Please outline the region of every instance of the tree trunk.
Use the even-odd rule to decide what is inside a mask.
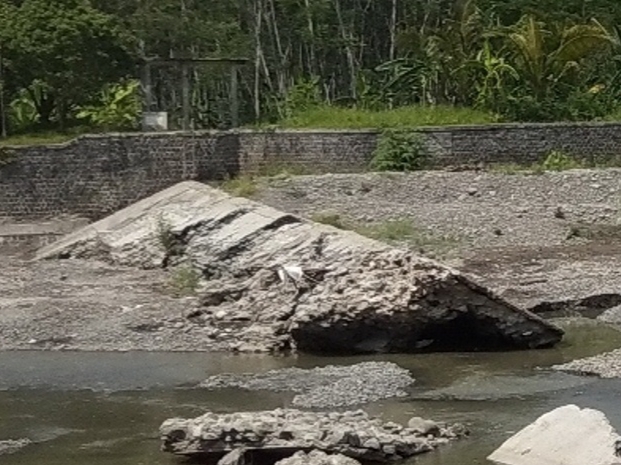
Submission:
[[[0,135],[3,139],[7,137],[7,120],[5,110],[4,94],[5,94],[4,72],[3,63],[3,49],[0,44],[0,121],[1,131]]]
[[[398,10],[397,8],[398,0],[392,0],[392,6],[390,24],[390,39],[389,60],[391,61],[395,59],[396,51],[396,36],[397,18]]]
[[[262,53],[261,35],[263,12],[263,0],[254,0],[254,31],[255,51],[254,74],[254,109],[255,117],[258,121],[261,116],[261,98],[260,94],[261,76]]]
[[[316,66],[315,34],[315,29],[313,21],[312,13],[310,9],[310,5],[309,0],[305,0],[305,8],[307,21],[307,25],[309,32],[310,36],[309,53],[309,62],[308,69],[311,75],[315,76],[317,75]]]
[[[341,37],[344,42],[346,55],[350,77],[350,87],[351,97],[355,100],[357,99],[356,72],[356,67],[354,55],[351,45],[351,35],[346,31],[341,9],[340,0],[334,0],[335,8]]]

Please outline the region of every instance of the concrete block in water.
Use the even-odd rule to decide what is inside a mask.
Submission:
[[[509,439],[487,458],[498,465],[621,465],[621,438],[611,425],[603,413],[592,409],[581,409],[574,405],[567,405],[547,413]]]

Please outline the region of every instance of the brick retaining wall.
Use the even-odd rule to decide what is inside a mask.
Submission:
[[[65,144],[43,146],[0,148],[0,216],[16,219],[34,219],[66,214],[82,215],[91,219],[97,219],[183,180],[211,181],[244,173],[256,173],[267,165],[299,166],[313,172],[353,172],[365,169],[377,144],[378,131],[256,131],[138,134],[83,136]],[[435,167],[467,167],[496,163],[529,163],[539,160],[552,150],[562,150],[580,157],[621,158],[621,123],[582,123],[578,124],[547,124],[432,127],[419,130]]]

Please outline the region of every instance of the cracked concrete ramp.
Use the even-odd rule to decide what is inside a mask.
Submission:
[[[232,197],[221,191],[196,182],[183,182],[141,201],[40,250],[36,258],[93,258],[142,268],[191,266],[201,273],[203,284],[198,293],[203,310],[190,316],[202,325],[226,329],[232,335],[229,350],[252,352],[297,350],[324,353],[361,353],[457,350],[524,349],[550,347],[562,338],[562,331],[534,314],[510,304],[457,271],[417,255],[361,236],[353,232],[313,223],[246,199]],[[283,281],[282,267],[292,267],[298,272]]]

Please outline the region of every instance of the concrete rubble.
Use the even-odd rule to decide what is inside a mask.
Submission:
[[[226,350],[245,352],[278,352],[294,350],[309,352],[349,353],[408,352],[442,350],[518,349],[550,347],[562,339],[561,330],[533,314],[511,304],[454,270],[409,251],[397,249],[351,232],[313,223],[246,199],[236,198],[197,182],[184,182],[141,201],[40,250],[36,258],[95,258],[118,264],[149,268],[190,266],[199,272],[204,283],[198,294],[203,308],[188,315],[196,324],[216,329]]]
[[[370,418],[364,411],[315,413],[289,409],[277,409],[272,411],[223,414],[209,413],[194,419],[173,418],[164,422],[160,428],[163,451],[184,456],[220,456],[241,448],[255,457],[260,456],[291,455],[296,452],[316,450],[328,453],[337,453],[360,461],[386,462],[402,459],[433,450],[440,445],[468,434],[462,424],[448,425],[431,422],[425,423],[416,418],[412,427]]]
[[[621,438],[611,425],[603,413],[592,409],[581,409],[575,405],[568,405],[554,410],[544,415],[509,439],[498,449],[487,458],[498,465],[621,465]]]

